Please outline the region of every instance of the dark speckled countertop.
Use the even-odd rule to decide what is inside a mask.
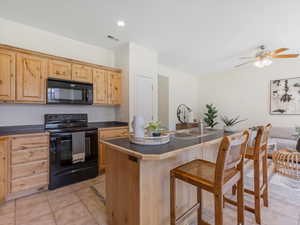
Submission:
[[[234,132],[225,132],[222,130],[218,130],[206,136],[194,138],[184,138],[176,137],[172,135],[169,143],[161,145],[142,145],[134,144],[130,142],[129,138],[122,138],[106,140],[102,142],[111,146],[111,147],[119,149],[119,150],[141,159],[162,159],[170,157],[175,153],[184,150],[188,150],[193,148],[201,144],[208,142],[214,141],[222,138],[225,136],[229,136],[235,134]]]
[[[0,136],[3,136],[21,134],[40,133],[45,132],[44,125],[25,125],[23,126],[4,126],[0,127]],[[88,123],[88,127],[93,128],[104,128],[117,127],[128,126],[128,123],[124,122],[112,121],[108,121],[106,122],[92,122]]]

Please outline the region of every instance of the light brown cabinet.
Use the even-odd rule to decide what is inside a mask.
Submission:
[[[62,79],[67,80],[71,80],[71,64],[63,61],[53,60],[49,60],[48,72],[48,76],[54,78]]]
[[[9,198],[12,199],[16,197],[25,196],[25,195],[47,189],[48,188],[49,166],[49,133],[36,133],[38,134],[15,135],[11,137],[10,162],[11,165],[10,184],[11,189],[9,193]]]
[[[94,69],[93,72],[93,103],[96,104],[108,104],[108,75],[107,71],[98,69]]]
[[[47,77],[66,80],[70,80],[87,83],[92,83],[94,88],[94,93],[93,104],[106,105],[117,105],[121,104],[121,74],[120,70],[88,63],[81,62],[76,60],[53,56],[41,53],[0,44],[0,102],[27,103],[46,104],[46,92],[47,94],[46,83]]]
[[[15,61],[15,53],[11,51],[3,50],[0,49],[0,101],[14,101],[15,99],[15,66],[16,68]]]
[[[8,155],[9,143],[9,138],[7,137],[0,137],[0,203],[4,202],[9,191],[8,172],[9,174],[9,159]]]
[[[121,74],[116,72],[109,72],[108,77],[108,103],[112,105],[120,105],[121,103]]]
[[[77,64],[73,64],[72,67],[72,80],[80,82],[92,83],[93,81],[92,72],[92,68],[87,66]]]
[[[128,127],[126,126],[122,127],[107,128],[99,129],[98,132],[98,136],[100,137],[100,141],[103,140],[111,139],[115,138],[119,138],[128,136],[129,132]],[[99,143],[98,159],[99,163],[99,170],[104,170],[106,165],[106,149],[105,145],[100,142]]]
[[[27,54],[21,54],[17,53],[17,64],[16,87],[16,94],[17,92],[16,101],[19,102],[45,103],[45,87],[47,75],[47,59]]]

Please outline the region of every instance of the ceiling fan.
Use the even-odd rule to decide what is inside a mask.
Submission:
[[[276,58],[296,58],[300,55],[298,54],[279,54],[286,51],[290,49],[286,48],[279,48],[275,50],[271,51],[267,49],[265,45],[262,45],[258,47],[258,50],[255,56],[249,57],[239,57],[242,59],[249,59],[249,60],[245,62],[235,66],[236,67],[238,67],[252,63],[254,64],[254,66],[261,68],[269,65],[273,62],[272,61],[271,59]]]

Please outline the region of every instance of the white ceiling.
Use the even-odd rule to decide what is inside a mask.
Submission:
[[[285,47],[299,49],[300,33],[300,0],[293,0],[172,0],[73,0],[50,0],[46,1],[36,0],[0,0],[0,17],[36,27],[77,40],[107,48],[112,48],[123,42],[132,41],[150,48],[156,49],[159,54],[159,62],[166,65],[185,71],[198,74],[229,69],[236,64],[238,56],[253,54],[253,49],[261,44],[267,44],[270,48]],[[126,20],[126,28],[116,27],[116,21],[120,19]],[[106,38],[109,33],[121,40],[117,43]]]

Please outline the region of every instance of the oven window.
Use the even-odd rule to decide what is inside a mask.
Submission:
[[[71,136],[67,136],[69,137],[65,139],[61,139],[60,143],[59,141],[59,147],[57,148],[61,149],[57,152],[59,158],[57,158],[58,162],[55,162],[61,165],[59,166],[64,166],[71,165],[73,164],[72,159],[72,140]],[[93,151],[95,148],[97,152],[97,148],[94,147],[92,143],[92,137],[86,137],[85,140],[85,160],[87,161],[92,159],[97,155]]]
[[[52,99],[55,100],[60,100],[77,101],[82,101],[83,99],[83,90],[81,89],[74,89],[56,88],[51,88],[52,95]]]

